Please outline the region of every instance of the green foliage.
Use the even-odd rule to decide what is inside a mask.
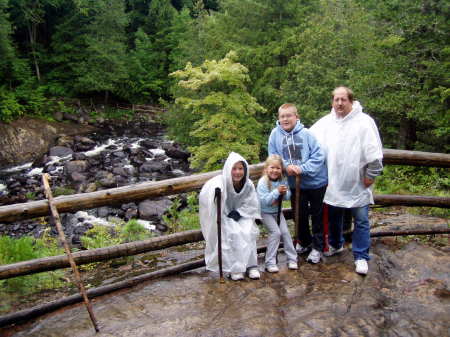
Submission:
[[[163,216],[162,218],[165,224],[169,227],[169,231],[172,233],[189,230],[200,229],[200,224],[198,214],[198,196],[196,192],[188,193],[187,200],[187,207],[180,210],[181,204],[181,200],[178,198],[176,198],[171,206],[168,211],[168,214]]]
[[[442,196],[446,197],[450,196],[450,179],[448,175],[448,169],[442,168],[422,167],[400,166],[386,166],[383,170],[383,174],[377,178],[375,186],[375,193],[384,194],[409,194],[437,196]],[[428,208],[416,209],[417,213],[428,213],[433,215],[449,217],[450,213],[448,209]]]
[[[255,98],[247,92],[246,83],[249,79],[246,68],[235,61],[237,57],[235,52],[229,52],[224,59],[217,61],[205,61],[200,67],[193,67],[190,63],[183,69],[170,74],[178,80],[174,89],[175,102],[167,119],[169,133],[179,141],[187,143],[192,154],[191,161],[192,166],[206,171],[220,168],[222,160],[232,151],[238,152],[250,162],[258,161],[260,145],[263,141],[261,134],[261,126],[255,118],[256,113],[264,113],[264,108],[257,103]]]
[[[423,167],[399,166],[395,166],[387,166],[383,169],[383,173],[376,181],[376,192],[384,194],[409,194],[432,195],[437,195],[446,196],[450,195],[450,178],[448,175],[448,169],[441,168]]]
[[[16,96],[13,91],[8,91],[3,85],[0,89],[0,121],[6,122],[10,122],[17,117],[23,114],[24,108],[17,100]]]
[[[152,236],[151,232],[148,231],[142,224],[138,223],[138,221],[134,219],[131,219],[124,225],[120,228],[120,239],[121,243],[127,242],[138,241],[146,239]]]
[[[111,228],[99,225],[96,225],[85,233],[81,238],[82,246],[88,249],[92,249],[106,247],[128,242],[143,240],[152,237],[152,233],[136,220],[132,219],[125,223],[117,223],[115,228]]]
[[[97,225],[87,231],[81,238],[81,242],[83,246],[88,249],[92,249],[105,247],[120,244],[120,239],[116,237],[112,229],[104,226]]]
[[[5,264],[9,264],[39,258],[63,254],[62,248],[58,247],[56,240],[46,234],[40,239],[36,239],[26,236],[16,239],[6,236],[0,236],[0,265]],[[13,292],[30,293],[39,291],[45,289],[61,286],[62,284],[60,279],[63,274],[62,270],[53,272],[47,272],[13,278],[0,281],[0,289],[7,293]]]
[[[27,192],[25,195],[28,200],[35,200],[36,198],[36,192]]]
[[[72,188],[65,186],[56,186],[53,193],[54,197],[55,197],[63,195],[68,195],[75,194],[75,190]]]

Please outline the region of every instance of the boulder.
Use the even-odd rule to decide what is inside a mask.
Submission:
[[[64,172],[66,175],[70,175],[75,172],[81,173],[86,171],[88,167],[88,162],[83,160],[75,160],[67,162],[66,162],[64,166]]]
[[[144,173],[152,173],[154,172],[165,173],[171,170],[170,164],[164,161],[160,161],[152,160],[153,161],[148,161],[141,165],[139,169],[139,172]]]
[[[156,218],[160,218],[167,210],[172,204],[172,201],[167,198],[156,200],[151,200],[147,199],[139,203],[138,210],[139,208],[139,218],[147,220],[151,220]]]
[[[55,146],[50,148],[49,153],[50,156],[64,157],[70,155],[72,155],[74,152],[71,148],[63,146]]]

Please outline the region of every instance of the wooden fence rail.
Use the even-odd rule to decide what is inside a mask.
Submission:
[[[62,213],[100,207],[100,206],[120,204],[152,198],[165,195],[171,195],[198,190],[209,179],[219,174],[222,171],[215,171],[206,173],[171,179],[155,182],[148,182],[93,192],[66,196],[61,196],[54,199],[55,207]],[[422,166],[445,167],[450,167],[450,155],[446,154],[411,151],[384,149],[384,164]],[[50,211],[47,200],[40,200],[26,203],[3,206],[0,206],[0,222],[12,222],[24,219],[48,215]],[[256,179],[260,177],[263,169],[263,164],[258,164],[254,165],[250,165],[250,175],[252,179]]]

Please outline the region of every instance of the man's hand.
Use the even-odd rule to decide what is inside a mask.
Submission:
[[[288,175],[291,176],[300,175],[301,173],[302,172],[300,167],[295,165],[291,165],[293,164],[289,165],[288,165],[286,169]]]
[[[374,183],[374,179],[368,178],[369,177],[364,177],[363,181],[364,185],[366,188],[370,186]]]

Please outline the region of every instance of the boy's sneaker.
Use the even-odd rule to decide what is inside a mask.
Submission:
[[[298,254],[303,254],[309,251],[310,250],[310,246],[306,247],[301,246],[298,242],[295,247],[296,250]]]
[[[357,273],[362,275],[366,275],[368,272],[368,265],[366,260],[364,259],[357,259],[355,262],[356,269],[355,267],[356,274]]]
[[[271,273],[275,273],[279,272],[279,269],[277,265],[270,265],[266,267],[266,270]]]
[[[248,273],[249,278],[252,279],[258,279],[260,278],[260,274],[258,269],[256,268],[251,268]]]
[[[243,280],[244,278],[244,273],[231,273],[231,279],[234,281]]]
[[[324,252],[324,255],[328,257],[340,253],[344,250],[344,248],[343,246],[337,249],[333,247],[330,244],[328,248],[328,252]]]
[[[313,248],[307,258],[307,262],[315,264],[319,263],[321,259],[322,255],[318,250],[314,249]]]
[[[296,270],[298,269],[298,265],[297,262],[291,261],[289,262],[288,263],[288,269],[292,270]]]

